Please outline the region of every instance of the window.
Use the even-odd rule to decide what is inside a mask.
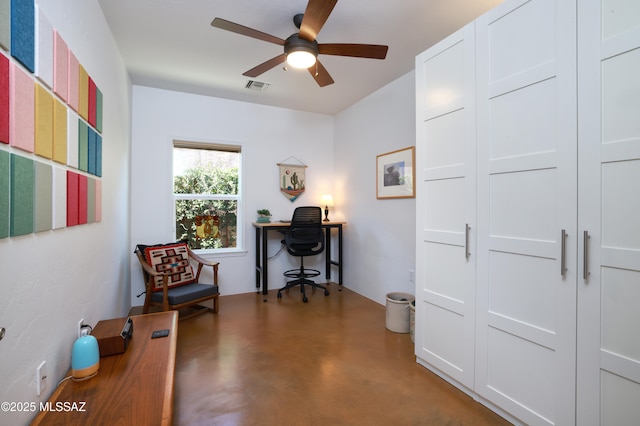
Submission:
[[[174,141],[173,154],[173,189],[175,205],[175,232],[177,240],[186,240],[192,249],[203,249],[221,251],[239,249],[238,243],[241,239],[238,214],[241,210],[240,183],[241,150],[239,146],[177,141]]]

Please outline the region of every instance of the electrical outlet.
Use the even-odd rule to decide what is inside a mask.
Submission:
[[[46,361],[44,361],[36,368],[36,384],[37,396],[40,396],[46,387],[47,380]]]
[[[411,282],[415,282],[415,270],[411,269],[409,271],[409,281]]]
[[[84,324],[84,319],[80,319],[82,320],[79,320],[77,328],[77,336],[79,339],[82,335],[82,328]]]

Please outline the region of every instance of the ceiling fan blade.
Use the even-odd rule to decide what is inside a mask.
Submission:
[[[286,57],[284,53],[277,56],[243,73],[244,76],[252,77],[254,78],[267,71],[284,62]]]
[[[334,81],[324,66],[317,60],[315,65],[309,68],[308,69],[311,74],[317,83],[321,88],[334,83]]]
[[[312,41],[316,39],[319,32],[325,23],[337,2],[337,0],[309,0],[306,10],[305,10],[299,33],[300,37],[308,41]]]
[[[216,17],[211,23],[211,26],[221,29],[229,31],[242,35],[265,41],[284,46],[285,40],[248,27],[219,18]]]
[[[388,50],[388,46],[382,45],[358,44],[341,44],[338,43],[334,44],[318,44],[319,53],[322,54],[344,56],[377,59],[385,59]]]

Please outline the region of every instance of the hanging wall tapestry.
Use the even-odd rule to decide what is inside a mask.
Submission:
[[[280,174],[280,189],[284,196],[288,198],[293,203],[305,190],[305,170],[307,166],[300,162],[298,165],[284,163],[287,161],[292,159],[292,158],[299,162],[295,157],[291,157],[282,163],[278,163]]]

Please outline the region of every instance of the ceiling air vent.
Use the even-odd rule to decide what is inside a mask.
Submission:
[[[265,92],[270,86],[270,84],[268,83],[252,80],[250,80],[246,83],[245,88],[254,91],[261,92]]]

